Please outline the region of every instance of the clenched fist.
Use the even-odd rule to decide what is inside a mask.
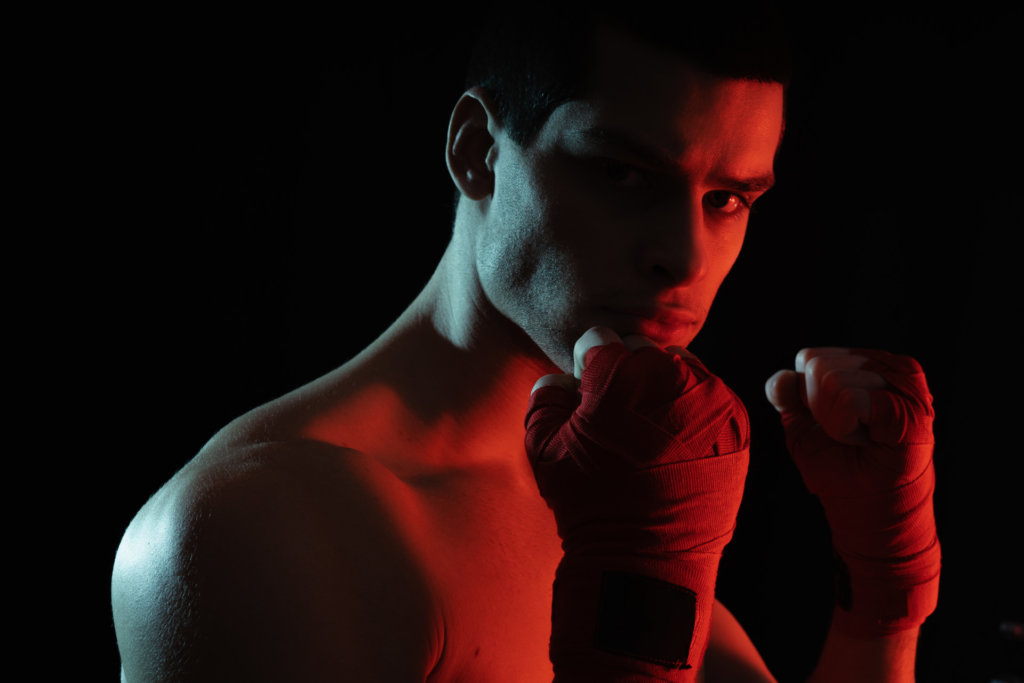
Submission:
[[[554,513],[565,552],[555,580],[551,652],[557,680],[692,680],[706,646],[718,564],[722,550],[732,536],[747,469],[749,430],[746,412],[740,400],[693,356],[680,348],[667,353],[642,337],[627,337],[625,343],[608,328],[593,328],[581,337],[575,352],[578,377],[548,376],[539,381],[532,395],[526,421],[526,447],[541,493]]]
[[[782,416],[788,447],[808,489],[821,500],[832,531],[838,566],[836,625],[847,634],[863,637],[881,636],[916,627],[935,609],[941,558],[932,505],[935,478],[933,466],[932,401],[922,369],[914,359],[876,350],[832,348],[801,349],[796,358],[795,369],[779,371],[768,380],[765,393]]]

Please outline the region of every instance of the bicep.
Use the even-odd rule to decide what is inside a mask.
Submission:
[[[423,680],[433,652],[434,635],[427,587],[384,514],[374,508],[376,499],[355,487],[320,491],[278,476],[257,475],[215,490],[178,492],[130,527],[118,555],[112,589],[116,630],[127,681],[194,680]]]

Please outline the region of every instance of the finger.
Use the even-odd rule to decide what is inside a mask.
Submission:
[[[800,388],[801,383],[801,376],[793,370],[780,370],[771,376],[766,382],[765,387],[766,397],[779,413],[796,410],[802,407]]]
[[[867,431],[864,425],[871,419],[871,399],[869,390],[864,388],[843,386],[822,396],[822,405],[812,407],[812,413],[826,434],[835,440],[845,444],[858,445],[867,443]]]
[[[855,357],[867,359],[872,366],[877,365],[882,368],[892,371],[909,374],[922,373],[923,371],[919,362],[911,356],[896,354],[884,350],[855,347],[815,347],[801,349],[796,356],[795,369],[799,372],[804,371],[804,366],[814,358],[824,358]]]
[[[531,390],[531,395],[540,388],[549,386],[556,387],[568,392],[574,393],[578,391],[579,382],[573,375],[561,374],[551,374],[540,377]]]
[[[574,347],[574,375],[576,379],[580,379],[585,368],[587,353],[594,348],[614,343],[623,343],[619,335],[610,328],[600,326],[596,326],[587,330],[577,341]]]
[[[817,384],[817,379],[813,376],[806,378],[806,374],[817,365],[819,373],[823,373],[827,367],[821,363],[829,362],[831,367],[856,368],[862,366],[866,361],[862,357],[854,356],[849,348],[839,347],[815,347],[801,349],[796,355],[794,367],[799,376],[798,385],[803,405],[809,408],[811,404],[808,392],[808,386]]]
[[[808,371],[805,375],[805,381],[807,404],[815,414],[836,410],[836,400],[841,393],[859,389],[855,394],[859,400],[847,402],[847,407],[856,407],[858,419],[865,421],[870,417],[870,403],[867,390],[885,388],[886,380],[876,372],[858,369],[848,369],[844,367],[830,368],[828,363],[821,363],[816,360],[811,363]]]
[[[871,391],[871,415],[869,420],[865,421],[870,439],[878,443],[887,444],[927,444],[934,443],[932,432],[934,413],[929,403],[924,403],[915,396],[887,389]]]
[[[816,358],[831,358],[835,359],[844,357],[848,357],[856,353],[853,349],[842,347],[814,347],[812,348],[803,348],[797,354],[795,360],[795,370],[798,372],[805,372],[807,364],[812,360]]]
[[[828,373],[823,379],[821,386],[824,394],[833,397],[833,409],[853,413],[861,423],[865,424],[871,419],[871,390],[883,389],[887,384],[884,378],[873,372],[861,370],[837,370]]]
[[[846,354],[825,354],[813,355],[802,362],[798,353],[797,372],[802,372],[803,378],[803,401],[817,416],[825,404],[821,399],[823,383],[826,376],[833,372],[843,372],[856,371],[864,366],[868,361],[865,357]]]
[[[579,403],[579,393],[565,391],[566,385],[574,386],[575,380],[569,375],[547,375],[539,379],[530,397],[525,422],[526,433],[524,442],[531,463],[556,460],[564,450],[558,435],[563,426],[570,420]],[[569,385],[566,379],[574,384]]]
[[[912,357],[885,353],[873,358],[865,368],[877,372],[886,382],[884,389],[871,390],[872,414],[868,424],[871,440],[887,444],[929,444],[934,442],[932,427],[934,416],[933,400],[921,365]]]

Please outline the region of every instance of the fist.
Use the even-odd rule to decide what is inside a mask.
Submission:
[[[809,488],[818,495],[858,495],[894,489],[917,478],[931,463],[933,410],[931,397],[920,365],[912,358],[877,350],[834,348],[802,349],[797,355],[794,370],[779,370],[766,383],[767,398],[782,415],[788,446]]]
[[[746,448],[750,429],[744,405],[726,385],[708,371],[692,353],[674,346],[664,351],[647,338],[631,334],[624,339],[608,328],[596,327],[586,331],[574,348],[574,375],[546,375],[534,387],[527,424],[527,447],[536,470],[537,465],[570,456],[582,471],[626,466],[637,469],[662,463],[686,461],[717,454],[732,453]]]
[[[526,421],[526,447],[541,494],[553,510],[565,547],[599,528],[592,520],[629,519],[631,525],[647,520],[663,532],[617,535],[622,528],[601,531],[605,541],[620,537],[623,547],[654,543],[662,551],[679,551],[691,548],[696,537],[729,538],[743,490],[748,458],[749,426],[745,408],[738,398],[691,354],[681,349],[664,351],[642,336],[623,339],[607,328],[593,328],[583,335],[574,349],[578,376],[553,375],[540,379],[532,395]]]
[[[793,370],[779,371],[766,384],[767,397],[782,415],[788,447],[807,486],[821,501],[831,529],[836,556],[836,604],[832,623],[838,630],[857,638],[875,638],[918,627],[937,605],[941,555],[933,512],[934,470],[932,466],[932,400],[921,367],[914,359],[877,350],[820,348],[800,350]]]
[[[531,396],[527,417],[525,446],[542,496],[553,511],[564,552],[554,583],[550,650],[557,680],[606,680],[610,671],[632,673],[630,680],[684,680],[699,667],[708,637],[720,553],[732,536],[747,470],[749,429],[745,409],[737,397],[693,356],[681,348],[664,351],[643,337],[620,338],[608,328],[592,328],[576,343],[574,375],[551,375],[541,378]]]

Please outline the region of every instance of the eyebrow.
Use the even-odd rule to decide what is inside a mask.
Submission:
[[[650,167],[669,172],[679,173],[679,167],[668,150],[658,150],[636,140],[628,134],[616,130],[603,127],[590,127],[572,132],[571,136],[589,142],[615,147],[621,149]],[[748,193],[764,192],[774,186],[775,182],[774,172],[765,175],[746,178],[714,177],[715,181],[729,188]]]

